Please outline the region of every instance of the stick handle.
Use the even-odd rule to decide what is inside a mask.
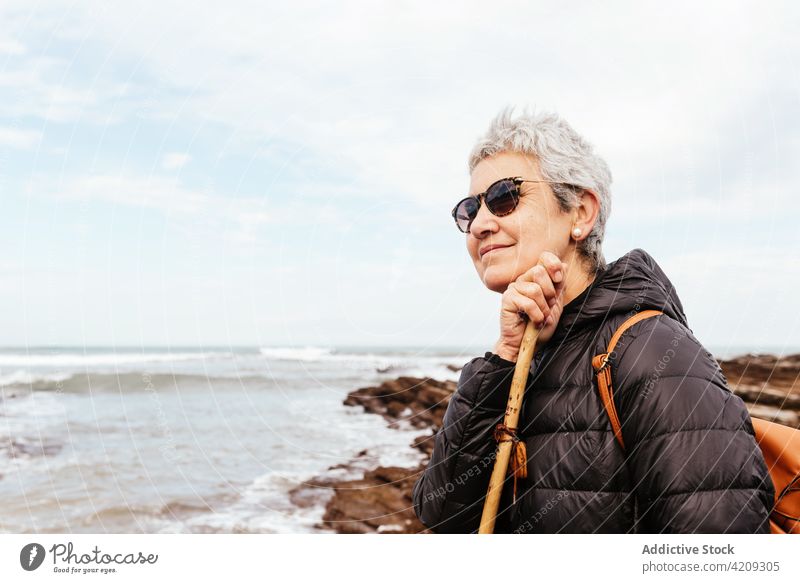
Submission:
[[[519,351],[504,418],[504,424],[516,430],[518,422],[521,405],[539,331],[532,322],[528,320]],[[513,443],[509,441],[503,441],[498,444],[496,458],[490,480],[479,528],[479,534],[489,534],[493,533],[504,482],[506,477],[511,450]]]

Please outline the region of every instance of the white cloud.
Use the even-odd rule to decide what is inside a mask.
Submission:
[[[561,5],[538,6],[521,2],[466,2],[455,12],[450,5],[408,1],[393,7],[365,2],[344,2],[328,7],[319,4],[205,3],[188,12],[179,2],[161,1],[123,5],[55,3],[31,14],[28,3],[17,3],[8,19],[0,7],[0,24],[13,21],[25,34],[13,45],[0,81],[6,115],[72,123],[78,139],[84,124],[130,123],[145,126],[136,138],[152,140],[155,167],[180,173],[185,183],[168,176],[109,172],[32,182],[30,192],[158,210],[202,233],[192,218],[227,221],[233,241],[257,244],[277,226],[295,228],[324,222],[342,231],[376,228],[341,209],[339,201],[389,200],[400,221],[433,223],[437,216],[454,232],[448,210],[467,188],[466,158],[473,141],[500,107],[510,102],[558,110],[608,158],[615,178],[613,218],[629,223],[656,216],[667,237],[681,228],[684,216],[705,217],[731,251],[720,265],[710,266],[673,248],[667,262],[698,312],[711,313],[715,296],[708,286],[724,287],[726,306],[745,303],[755,288],[737,285],[737,250],[745,246],[741,231],[724,227],[746,219],[767,219],[800,211],[791,174],[798,153],[795,59],[800,41],[789,25],[798,18],[796,4],[708,3]],[[167,138],[197,137],[197,125],[221,127],[226,141],[211,145],[211,156],[232,154],[300,166],[311,176],[304,199],[267,204],[269,184],[262,195],[242,196],[215,165],[203,168],[191,147]],[[436,253],[411,261],[404,249],[388,254],[385,278],[395,287],[431,272],[452,273]],[[184,173],[220,173],[214,192],[188,187]],[[33,147],[38,137],[24,133],[5,138],[16,147]],[[68,48],[55,55],[46,51],[50,38]],[[439,278],[424,290],[434,295],[446,288]],[[702,266],[691,272],[680,267],[689,261]],[[349,178],[326,185],[329,174]],[[365,215],[389,208],[375,204]],[[309,255],[324,251],[310,244]]]
[[[190,161],[191,157],[190,154],[178,152],[171,152],[164,155],[162,159],[162,168],[169,170],[174,170],[181,169],[184,165]]]
[[[98,82],[99,87],[71,86],[65,81],[63,71],[71,69],[69,60],[38,56],[15,59],[0,76],[0,95],[4,95],[4,114],[15,118],[34,117],[47,121],[63,123],[81,121],[91,123],[107,124],[116,122],[119,118],[111,111],[103,111],[96,109],[102,98],[109,102],[116,98],[111,87],[102,82]]]
[[[190,234],[199,235],[198,230],[208,231],[203,237],[219,236],[238,244],[255,245],[271,245],[275,242],[264,238],[261,230],[268,226],[291,230],[299,226],[314,228],[326,227],[340,233],[348,232],[357,218],[352,216],[332,202],[341,190],[334,187],[327,194],[322,186],[316,194],[320,198],[286,197],[271,198],[267,194],[230,196],[225,193],[187,187],[181,180],[159,174],[143,176],[128,172],[68,176],[58,180],[43,178],[31,180],[26,187],[27,195],[39,198],[50,198],[57,201],[97,201],[132,208],[151,209],[164,214],[174,225]]]
[[[10,38],[0,38],[0,54],[5,55],[12,55],[16,56],[26,53],[26,49],[24,45],[18,41],[14,39]]]
[[[42,136],[42,132],[35,130],[5,127],[0,127],[0,147],[8,147],[16,149],[30,149],[40,143]]]
[[[99,174],[76,177],[56,183],[33,182],[28,188],[30,193],[36,195],[47,195],[76,200],[100,200],[128,206],[154,208],[170,213],[191,214],[207,211],[213,202],[217,204],[226,204],[224,199],[218,201],[206,193],[185,188],[176,180],[161,176],[146,177],[123,173],[119,174]]]
[[[624,173],[638,184],[646,183],[689,147],[701,164],[714,155],[715,141],[781,82],[775,68],[790,61],[798,45],[795,36],[775,34],[797,9],[786,3],[767,11],[758,3],[729,4],[611,5],[556,9],[513,2],[494,3],[489,14],[484,3],[468,3],[455,13],[449,6],[410,1],[392,10],[367,2],[340,2],[335,9],[300,4],[278,10],[259,3],[212,4],[188,13],[172,3],[152,2],[108,9],[104,2],[69,7],[60,37],[105,39],[110,54],[135,58],[166,87],[181,90],[160,95],[150,111],[179,112],[226,124],[244,148],[279,137],[303,145],[306,152],[347,166],[365,192],[390,182],[415,201],[449,203],[454,189],[466,186],[465,158],[472,141],[500,106],[508,102],[531,103],[557,109],[590,138],[610,161],[616,176]],[[101,79],[96,89],[119,110],[134,103],[118,102],[112,86]],[[63,120],[80,105],[68,101],[50,113]],[[496,21],[512,22],[527,33],[511,34]]]
[[[695,249],[679,253],[665,260],[661,264],[675,286],[686,308],[690,326],[701,341],[707,341],[718,346],[788,346],[797,348],[800,323],[796,308],[796,291],[800,285],[800,258],[770,244],[772,238],[765,234],[760,240],[746,240],[726,248]]]

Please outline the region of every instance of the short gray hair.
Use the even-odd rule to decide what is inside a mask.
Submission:
[[[470,174],[479,162],[494,155],[508,151],[534,155],[538,160],[543,178],[549,181],[565,183],[593,190],[599,196],[600,208],[597,219],[589,235],[578,244],[577,251],[590,269],[595,272],[607,267],[602,248],[606,222],[611,210],[610,185],[613,177],[606,162],[594,152],[593,146],[580,135],[564,120],[553,112],[531,113],[526,112],[513,119],[513,106],[507,106],[495,117],[488,130],[475,144],[469,158],[469,168]],[[561,184],[551,184],[552,189],[562,211],[567,213],[577,205],[581,191]]]

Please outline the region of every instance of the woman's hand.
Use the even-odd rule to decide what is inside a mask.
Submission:
[[[502,297],[500,320],[500,337],[496,344],[493,352],[506,360],[516,362],[528,318],[540,329],[536,345],[545,344],[552,336],[557,326],[563,307],[562,302],[567,266],[553,253],[546,251],[540,257],[536,265],[521,275],[508,286]]]

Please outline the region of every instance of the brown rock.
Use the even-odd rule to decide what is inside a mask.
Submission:
[[[300,507],[327,500],[321,528],[330,528],[342,533],[424,533],[429,532],[418,520],[414,512],[412,497],[413,485],[427,464],[427,460],[416,468],[380,467],[364,472],[363,478],[352,480],[337,480],[322,475],[290,491],[290,499]],[[350,393],[343,403],[350,406],[361,406],[368,412],[379,414],[389,421],[389,427],[398,427],[397,421],[405,420],[416,428],[431,428],[433,433],[441,426],[443,416],[450,398],[456,387],[455,382],[407,377],[401,377],[374,387],[361,388]],[[369,456],[368,450],[362,450],[350,464],[337,464],[328,470],[354,469],[362,466]],[[411,445],[430,456],[434,442],[432,436],[420,436]]]
[[[341,533],[422,533],[426,530],[416,517],[411,499],[411,490],[424,465],[416,468],[382,467],[366,472],[363,479],[341,482],[334,486],[334,495],[328,503],[323,519],[323,524]]]
[[[450,381],[439,381],[427,378],[399,377],[398,379],[387,381],[376,387],[367,387],[351,392],[344,401],[344,405],[363,406],[366,411],[378,414],[391,421],[406,419],[413,427],[424,428],[441,425],[443,415],[450,397],[455,390],[457,383]]]
[[[800,354],[781,357],[769,354],[747,354],[730,359],[718,361],[729,383],[737,385],[741,384],[754,385],[768,385],[775,388],[783,389],[787,392],[800,393]]]
[[[794,427],[800,428],[800,354],[783,357],[767,354],[747,354],[730,359],[718,361],[732,391],[744,400],[752,416]]]

